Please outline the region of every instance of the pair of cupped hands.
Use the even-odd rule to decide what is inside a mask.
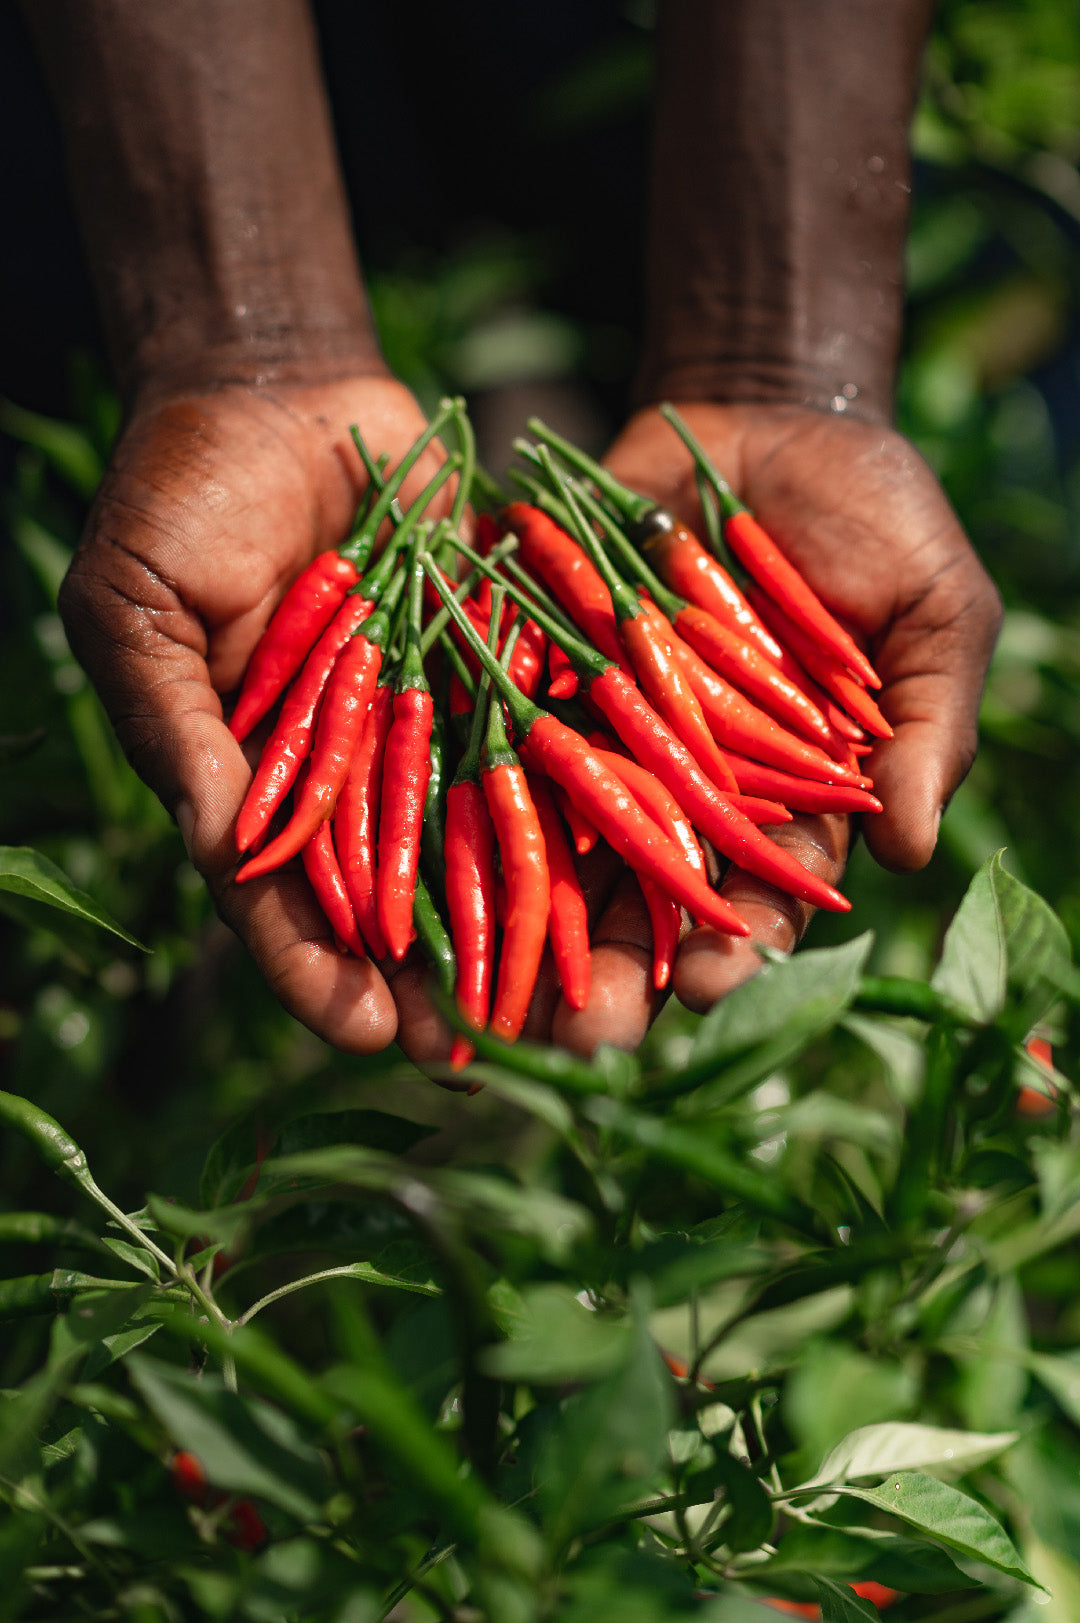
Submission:
[[[366,481],[348,431],[355,423],[372,449],[397,462],[425,423],[412,394],[385,374],[314,383],[228,384],[197,392],[145,391],[132,410],[62,592],[61,609],[72,647],[99,691],[131,763],[175,816],[192,862],[205,877],[223,919],[242,937],[273,992],[293,1015],[340,1050],[368,1054],[396,1041],[420,1065],[445,1060],[451,1035],[428,997],[425,965],[418,956],[383,965],[340,955],[299,864],[238,887],[233,825],[251,777],[252,754],[227,732],[222,702],[238,685],[249,656],[284,590],[309,559],[347,535]],[[881,705],[896,734],[865,760],[885,810],[862,821],[871,854],[891,870],[917,870],[932,854],[942,810],[974,757],[978,700],[1000,618],[999,600],[933,475],[910,445],[889,428],[801,407],[675,402],[726,477],[829,605],[864,643],[884,681]],[[525,1034],[588,1054],[601,1042],[636,1048],[660,1006],[652,983],[649,919],[635,880],[610,852],[596,851],[583,865],[592,915],[593,973],[589,1005],[577,1013],[563,1003],[550,959],[542,971]],[[679,949],[671,989],[690,1008],[704,1011],[761,966],[754,942],[790,951],[808,925],[810,908],[733,867],[721,887],[752,927],[750,939],[727,938],[704,926],[689,930]],[[614,473],[701,530],[690,461],[675,434],[653,409],[634,416],[607,454]],[[801,815],[771,833],[814,872],[835,884],[843,871],[851,831],[846,817]],[[405,497],[421,489],[441,453],[433,449],[409,477]]]

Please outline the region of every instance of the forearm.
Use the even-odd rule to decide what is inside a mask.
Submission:
[[[907,129],[933,0],[666,0],[661,13],[648,266],[648,315],[638,394],[642,404],[664,398],[760,403],[790,402],[888,421],[902,316],[902,261],[910,192]]]
[[[229,381],[326,380],[381,365],[363,290],[332,138],[311,18],[303,0],[35,0],[25,7],[46,64],[66,139],[73,190],[118,378],[128,397],[149,386],[158,391]]]

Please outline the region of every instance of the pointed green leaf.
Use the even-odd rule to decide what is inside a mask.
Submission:
[[[975,876],[947,932],[941,958],[930,981],[934,989],[951,998],[977,1020],[990,1023],[1002,1012],[1008,986],[1027,996],[1046,986],[1041,1008],[1033,1009],[1033,1020],[1055,1000],[1051,984],[1067,971],[1070,959],[1066,930],[1046,902],[1002,867],[1000,851],[991,856]]]
[[[673,1409],[672,1385],[641,1313],[637,1313],[622,1367],[569,1400],[560,1420],[547,1437],[539,1496],[552,1543],[560,1547],[582,1530],[600,1525],[649,1488],[664,1458]]]
[[[330,1484],[317,1451],[303,1440],[290,1418],[255,1398],[228,1392],[220,1378],[205,1372],[198,1377],[140,1354],[128,1358],[127,1365],[131,1379],[177,1449],[190,1450],[199,1458],[211,1487],[231,1492],[258,1495],[300,1520],[311,1520],[329,1494]]]
[[[981,1504],[956,1488],[918,1472],[892,1474],[877,1488],[844,1487],[839,1491],[895,1516],[961,1554],[981,1562],[1033,1586],[1039,1587],[1001,1525]]]
[[[581,1302],[569,1285],[552,1282],[527,1287],[519,1296],[508,1322],[504,1314],[500,1316],[509,1338],[484,1350],[481,1368],[495,1379],[553,1384],[593,1380],[617,1367],[624,1357],[630,1328],[627,1319],[592,1310]]]
[[[881,1473],[935,1465],[948,1465],[953,1472],[967,1471],[993,1458],[1015,1442],[1018,1434],[1014,1432],[982,1434],[901,1422],[888,1422],[858,1428],[850,1433],[827,1455],[818,1472],[799,1487],[807,1489],[835,1485],[848,1480]]]
[[[849,1585],[838,1583],[829,1578],[815,1577],[815,1584],[819,1593],[821,1623],[876,1623],[879,1617],[878,1609],[870,1602],[856,1595]]]
[[[803,1049],[813,1038],[830,1029],[852,1003],[873,942],[872,934],[866,933],[841,946],[800,952],[785,960],[767,962],[757,974],[716,1004],[699,1026],[684,1075],[677,1077],[674,1092],[718,1076],[716,1092],[726,1100],[734,1098]]]
[[[141,951],[149,950],[111,918],[89,895],[74,885],[58,867],[42,854],[28,847],[6,847],[0,847],[0,891],[60,910],[82,921],[105,929]]]

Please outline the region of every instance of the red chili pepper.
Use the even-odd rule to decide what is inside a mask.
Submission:
[[[238,1549],[255,1550],[265,1543],[269,1535],[265,1525],[251,1501],[247,1499],[238,1499],[228,1513],[225,1532],[227,1542]]]
[[[654,609],[654,621],[695,693],[716,740],[726,751],[732,749],[792,772],[830,783],[843,782],[865,787],[865,781],[857,771],[801,737],[796,737],[726,682],[694,651]]]
[[[534,417],[529,420],[528,429],[546,446],[554,448],[565,462],[582,474],[601,491],[633,533],[634,541],[651,552],[664,578],[685,598],[708,610],[724,623],[733,625],[771,657],[777,657],[781,651],[747,603],[728,573],[675,517],[652,500],[622,484],[608,470]]]
[[[364,944],[359,934],[353,907],[334,845],[331,824],[328,820],[319,826],[300,853],[305,872],[324,914],[334,933],[336,944],[342,953],[352,952],[357,957],[365,957]]]
[[[570,481],[561,480],[545,446],[539,453],[540,461],[558,489],[571,526],[595,576],[593,597],[606,590],[622,643],[630,657],[633,674],[677,736],[681,738],[705,772],[719,787],[735,789],[734,779],[712,735],[690,683],[658,633],[655,607],[648,611],[635,590],[623,581],[600,545],[596,535],[582,511]]]
[[[596,847],[599,839],[598,830],[580,810],[560,786],[554,785],[553,792],[558,808],[569,828],[576,853],[580,856],[586,855]]]
[[[241,741],[274,705],[340,607],[347,593],[361,579],[357,564],[334,549],[321,553],[294,581],[276,609],[248,663],[229,727],[237,741]]]
[[[684,809],[696,827],[723,855],[757,876],[814,905],[839,911],[850,911],[850,903],[837,890],[809,872],[792,855],[774,843],[734,807],[697,768],[689,754],[627,679],[611,665],[589,683],[589,694],[638,760],[662,780]]]
[[[588,686],[588,699],[601,710],[630,752],[661,779],[690,816],[696,827],[725,855],[750,872],[817,906],[847,912],[851,904],[837,891],[804,868],[794,857],[759,832],[699,770],[692,756],[626,675],[599,653],[567,635],[539,606],[531,603],[512,586],[507,589],[553,638],[562,642]],[[613,843],[606,824],[593,817],[600,832]],[[576,803],[592,814],[579,796],[574,796]],[[466,555],[475,558],[470,549],[462,548]],[[468,624],[458,610],[461,625]]]
[[[187,1451],[178,1451],[173,1457],[170,1464],[170,1471],[174,1487],[183,1497],[197,1504],[204,1504],[207,1495],[208,1484],[205,1472],[197,1456]]]
[[[817,813],[879,812],[883,809],[880,801],[869,791],[845,784],[825,784],[808,778],[800,777],[728,751],[727,756],[742,792],[749,795],[761,795],[780,801],[794,811]]]
[[[522,502],[513,502],[502,512],[503,523],[518,536],[522,561],[548,586],[596,648],[629,674],[630,666],[618,635],[610,594],[602,579],[578,544],[542,509]]]
[[[447,907],[457,964],[456,1002],[463,1019],[479,1031],[486,1026],[489,1015],[495,951],[495,895],[494,830],[485,795],[474,775],[462,776],[461,766],[447,796],[445,846]],[[449,1060],[453,1069],[459,1070],[472,1058],[473,1046],[460,1034],[455,1035]]]
[[[237,873],[238,884],[271,872],[299,853],[320,824],[333,813],[363,727],[382,666],[383,646],[389,633],[389,614],[399,594],[400,578],[385,593],[382,604],[356,634],[337,662],[323,698],[310,758],[310,770],[286,828]]]
[[[382,787],[376,895],[379,922],[391,956],[398,961],[404,956],[412,936],[412,904],[419,859],[420,836],[430,771],[430,745],[434,702],[427,688],[408,687],[393,697],[393,721],[387,743]]]
[[[530,748],[545,775],[560,783],[608,841],[634,869],[659,881],[692,914],[726,932],[745,936],[750,930],[738,913],[689,866],[678,849],[640,809],[625,788],[578,735],[520,695],[485,648],[482,659],[505,702],[519,736],[528,737]],[[456,604],[450,610],[479,655],[482,648]],[[606,675],[612,673],[630,686],[628,679],[599,656],[594,656]]]
[[[377,687],[334,816],[335,838],[345,880],[359,930],[374,958],[388,957],[388,949],[378,922],[375,894],[375,856],[385,748],[393,716],[393,690],[386,684]]]
[[[252,847],[269,824],[273,814],[291,788],[310,750],[319,703],[336,661],[360,624],[371,614],[374,604],[359,594],[348,595],[314,647],[286,696],[273,733],[264,748],[236,822],[236,846],[240,854]]]
[[[431,767],[430,753],[434,705],[424,670],[420,644],[424,578],[415,546],[408,565],[409,592],[406,616],[406,644],[393,702],[393,719],[386,745],[379,828],[376,902],[379,925],[392,958],[403,959],[413,935],[413,905],[420,854],[420,840]]]
[[[715,739],[687,672],[676,657],[670,642],[655,620],[645,612],[620,622],[620,630],[641,686],[676,735],[685,743],[704,772],[720,789],[736,789],[734,777]]]
[[[810,676],[868,732],[880,738],[892,738],[893,730],[862,683],[851,675],[845,664],[830,652],[824,651],[811,636],[763,592],[753,591],[754,601],[761,614]]]
[[[527,778],[528,787],[544,837],[551,886],[549,930],[553,954],[564,999],[571,1008],[581,1011],[587,1004],[591,983],[591,960],[586,903],[565,831],[548,785],[540,778],[530,774]]]
[[[689,863],[704,875],[706,871],[705,857],[692,826],[676,799],[655,775],[635,761],[607,749],[591,740],[600,758],[624,781],[629,790],[666,835],[681,847]]]
[[[829,651],[872,688],[882,686],[870,662],[848,632],[834,618],[788,558],[722,478],[689,428],[669,405],[660,410],[687,446],[698,470],[715,493],[724,521],[724,538],[740,562],[776,604],[822,648]]]
[[[793,820],[793,814],[788,808],[777,801],[754,796],[732,793],[727,796],[733,806],[757,826],[772,826],[784,824]]]
[[[565,700],[573,697],[578,691],[578,677],[565,653],[554,641],[550,641],[548,655],[549,679],[548,690],[550,696],[558,700]]]
[[[551,897],[550,875],[543,832],[519,761],[507,742],[501,704],[493,697],[490,707],[482,773],[482,782],[500,854],[506,893],[506,914],[496,987],[489,1031],[507,1043],[516,1040],[526,1019],[547,936]]]

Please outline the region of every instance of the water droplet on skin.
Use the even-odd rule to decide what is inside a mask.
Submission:
[[[848,400],[852,400],[856,398],[858,394],[858,386],[852,383],[848,383],[842,386],[841,394]]]
[[[867,162],[867,168],[872,173],[882,173],[886,166],[884,158],[877,156],[871,156]]]
[[[830,405],[831,410],[836,413],[842,413],[846,411],[848,402],[843,395],[837,395],[832,398]]]

